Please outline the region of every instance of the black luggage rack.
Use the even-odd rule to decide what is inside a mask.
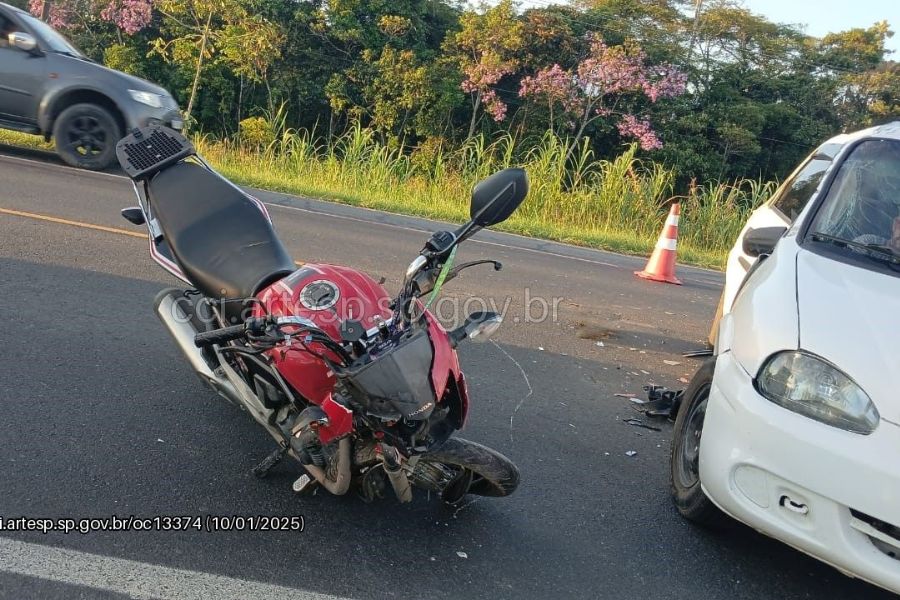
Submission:
[[[186,158],[196,154],[194,147],[183,135],[171,129],[161,126],[153,126],[133,130],[128,136],[118,142],[116,149],[117,158],[124,171],[132,180],[139,181],[148,179],[161,170]]]

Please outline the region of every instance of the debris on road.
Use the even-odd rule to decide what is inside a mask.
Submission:
[[[640,410],[649,417],[663,417],[674,420],[680,404],[683,390],[672,391],[663,386],[651,385],[646,385],[643,390],[647,392],[648,400],[640,402],[632,401],[645,407]]]
[[[634,418],[624,419],[623,423],[633,426],[642,428],[658,432],[663,431],[659,428],[651,425],[645,424],[642,420]]]
[[[693,358],[707,357],[713,355],[713,350],[710,348],[701,349],[686,351],[682,353],[682,356]]]
[[[680,365],[681,363],[677,361],[667,360],[663,360],[663,361],[666,365],[675,366]]]
[[[633,450],[626,451],[626,456],[631,457],[633,457],[637,455],[637,451]]]
[[[679,382],[684,384],[688,384],[689,382],[688,378],[684,377],[681,377],[677,379]]]
[[[603,342],[602,341],[598,341],[594,344],[598,347],[603,347],[605,346]]]
[[[465,559],[469,558],[466,552],[458,551],[456,553],[458,557]]]
[[[617,397],[628,398],[632,398],[632,399],[636,397],[636,394],[630,393],[615,393],[617,394],[613,394]]]

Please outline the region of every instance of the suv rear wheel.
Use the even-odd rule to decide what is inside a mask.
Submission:
[[[110,165],[115,159],[115,146],[122,135],[113,116],[103,107],[93,104],[82,103],[73,105],[65,109],[56,120],[53,130],[57,152],[66,163],[72,166],[92,170],[101,170]]]

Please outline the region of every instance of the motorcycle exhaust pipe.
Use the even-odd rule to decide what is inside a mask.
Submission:
[[[382,452],[381,452],[384,471],[387,475],[394,491],[398,499],[401,503],[408,503],[412,501],[412,490],[411,485],[406,474],[403,470],[401,465],[399,452],[392,446],[385,444],[381,445]]]
[[[162,291],[157,295],[154,302],[157,315],[177,344],[195,372],[201,380],[219,394],[234,404],[241,405],[240,398],[237,392],[227,379],[216,375],[203,356],[202,351],[194,345],[194,337],[198,332],[182,305],[187,301],[182,290],[171,288]]]

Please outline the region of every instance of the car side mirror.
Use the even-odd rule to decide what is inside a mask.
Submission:
[[[528,178],[524,169],[518,168],[508,168],[500,171],[479,182],[473,189],[471,200],[470,215],[472,222],[479,227],[488,227],[504,221],[513,213],[526,197],[529,187]]]
[[[13,32],[8,35],[8,41],[11,46],[28,53],[34,53],[37,49],[37,42],[35,37],[27,33],[21,32]]]
[[[772,227],[766,227],[748,230],[743,238],[742,245],[743,250],[748,256],[757,257],[764,254],[771,254],[774,250],[778,242],[787,230],[787,227],[781,226],[776,226]]]

